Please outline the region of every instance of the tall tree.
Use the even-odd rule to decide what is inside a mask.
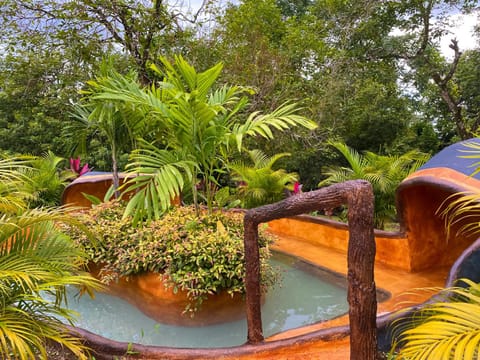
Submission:
[[[258,1],[246,0],[237,5],[230,5],[219,17],[217,26],[212,34],[212,38],[220,39],[213,43],[219,61],[224,63],[225,71],[222,77],[224,81],[229,83],[248,84],[256,90],[251,106],[256,110],[266,110],[266,106],[273,108],[286,100],[285,96],[287,84],[286,80],[290,73],[289,65],[279,48],[286,29],[286,25],[282,18],[282,12],[276,5],[274,0],[264,0]]]
[[[69,55],[55,50],[49,51],[40,47],[32,50],[19,49],[14,53],[0,57],[0,149],[7,150],[16,153],[27,153],[35,155],[40,155],[49,150],[57,154],[64,154],[66,138],[62,138],[62,129],[68,120],[68,109],[70,101],[74,101],[79,98],[78,91],[79,82],[83,81],[91,72],[76,62],[73,54]]]
[[[119,197],[119,160],[122,154],[127,154],[136,147],[135,141],[153,127],[144,121],[146,115],[142,108],[128,106],[129,104],[102,98],[101,94],[106,87],[114,91],[125,91],[125,89],[138,89],[136,71],[123,76],[114,70],[111,61],[103,61],[100,74],[97,78],[88,82],[88,87],[82,91],[84,97],[81,103],[77,104],[73,113],[74,121],[67,127],[67,131],[74,137],[73,143],[77,152],[84,154],[88,153],[89,142],[92,138],[99,137],[106,140],[111,156],[111,166],[115,196]]]
[[[30,36],[40,36],[46,39],[49,47],[69,47],[74,44],[81,58],[86,60],[94,54],[113,51],[126,52],[135,67],[143,84],[147,84],[151,81],[146,64],[153,60],[167,49],[178,48],[180,39],[188,32],[186,24],[195,22],[208,1],[203,1],[197,12],[189,16],[186,7],[182,4],[174,6],[164,0],[84,0],[80,1],[42,0],[29,0],[25,1],[7,0],[2,3],[2,16],[0,22],[4,29],[3,40],[14,47],[23,46]]]
[[[465,12],[469,12],[477,5],[477,1],[465,0],[448,1],[444,0],[430,0],[426,1],[410,0],[399,3],[391,2],[389,5],[398,18],[396,26],[402,31],[402,35],[391,38],[387,55],[403,61],[414,71],[413,77],[417,85],[428,87],[427,82],[435,84],[437,95],[445,104],[449,114],[449,119],[455,127],[457,135],[462,139],[470,138],[477,130],[479,123],[469,122],[463,111],[464,103],[455,78],[462,55],[462,39],[451,38],[450,46],[451,52],[451,60],[447,59],[440,51],[440,39],[444,36],[449,35],[449,18],[458,8]]]
[[[453,82],[457,84],[460,96],[459,101],[462,107],[463,115],[468,131],[472,133],[475,132],[478,136],[478,129],[480,125],[480,87],[477,85],[480,84],[480,49],[477,49],[464,52],[458,64],[457,72],[454,75]]]

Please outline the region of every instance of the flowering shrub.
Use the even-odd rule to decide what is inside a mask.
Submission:
[[[103,265],[102,280],[107,283],[119,276],[126,276],[150,271],[164,274],[175,291],[179,289],[186,291],[191,302],[187,310],[195,312],[207,295],[226,291],[230,294],[245,293],[245,276],[243,234],[243,213],[217,212],[196,216],[193,206],[177,207],[165,214],[161,219],[133,227],[129,217],[122,219],[125,207],[119,202],[102,203],[82,215],[82,220],[98,238],[98,244],[94,244],[82,233],[72,228],[68,230],[74,239],[85,248],[92,262]],[[274,238],[260,231],[261,279],[264,291],[277,280],[277,276],[267,260],[270,256],[268,245]]]

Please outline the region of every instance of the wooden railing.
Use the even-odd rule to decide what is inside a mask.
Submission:
[[[275,219],[328,209],[333,209],[342,205],[347,205],[348,209],[349,238],[348,247],[348,293],[350,332],[350,359],[377,359],[377,349],[376,314],[377,309],[376,290],[374,279],[375,246],[373,218],[374,199],[371,184],[362,180],[355,180],[337,184],[321,189],[292,196],[282,201],[248,210],[245,214],[244,223],[245,234],[244,238],[246,266],[246,297],[248,330],[247,343],[252,344],[260,343],[264,340],[261,317],[260,263],[259,259],[258,225]]]

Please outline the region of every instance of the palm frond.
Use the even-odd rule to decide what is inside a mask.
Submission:
[[[353,176],[353,170],[349,168],[345,168],[341,168],[329,169],[325,170],[324,174],[327,176],[326,179],[322,180],[318,185],[320,187],[349,180],[351,180]]]
[[[32,360],[37,358],[37,350],[40,354],[41,358],[47,359],[47,354],[45,350],[45,341],[51,340],[56,342],[72,351],[78,359],[82,359],[87,360],[87,349],[80,339],[71,335],[62,322],[57,318],[53,316],[43,316],[39,318],[33,313],[29,312],[19,311],[17,307],[8,307],[0,318],[0,354],[2,354],[2,358],[15,360],[19,359]],[[67,313],[61,315],[69,316]]]
[[[273,134],[272,130],[275,129],[282,131],[297,126],[301,126],[311,130],[315,129],[318,125],[310,119],[297,114],[299,109],[295,103],[284,103],[270,114],[262,114],[259,112],[255,112],[251,113],[243,124],[235,124],[232,129],[231,136],[236,143],[239,151],[242,149],[243,137],[247,135],[252,136],[259,135],[267,139],[273,139]]]
[[[193,162],[186,160],[182,160],[176,157],[174,152],[158,149],[154,145],[142,142],[142,147],[132,152],[131,157],[132,161],[127,167],[127,171],[130,175],[125,182],[121,189],[125,193],[134,193],[130,200],[125,213],[125,217],[134,213],[134,223],[136,223],[144,217],[151,219],[157,218],[170,207],[172,199],[179,195],[184,185],[184,177],[192,178],[192,174]]]
[[[317,185],[320,186],[328,185],[349,180],[361,179],[369,181],[372,185],[375,197],[375,227],[382,229],[385,222],[395,219],[396,210],[395,203],[395,191],[399,183],[407,176],[418,168],[422,164],[426,161],[428,156],[418,151],[412,151],[400,156],[388,156],[378,155],[371,152],[367,152],[360,154],[343,143],[339,142],[330,142],[330,144],[340,152],[348,162],[350,167],[339,167],[328,169],[324,174],[328,176]]]
[[[86,359],[82,342],[71,335],[65,328],[60,318],[69,321],[73,320],[73,314],[62,306],[67,285],[83,286],[89,291],[100,288],[98,281],[80,270],[87,258],[59,228],[62,223],[76,225],[87,233],[89,231],[62,208],[43,208],[27,209],[20,206],[13,211],[4,211],[9,206],[20,205],[24,198],[18,196],[17,192],[36,191],[28,179],[44,172],[48,173],[59,164],[60,159],[49,153],[44,159],[31,157],[10,161],[0,161],[0,190],[2,201],[0,201],[0,355],[1,359],[35,359],[37,355],[46,358],[45,343],[49,340],[56,341],[73,351],[79,359]],[[53,296],[53,301],[49,301],[40,295],[47,292]],[[27,166],[29,161],[35,165],[33,170]]]
[[[277,154],[270,157],[259,150],[253,150],[248,152],[254,166],[239,162],[231,164],[230,167],[233,173],[233,179],[240,182],[242,185],[238,187],[239,194],[243,199],[244,207],[249,208],[261,205],[275,202],[283,198],[285,190],[298,179],[297,173],[287,173],[284,169],[273,170],[274,163],[283,157],[290,155],[286,153]]]
[[[331,142],[331,145],[334,147],[342,154],[349,164],[351,169],[352,169],[352,173],[353,179],[358,179],[364,176],[365,169],[368,165],[368,160],[356,151],[356,150],[349,147],[345,144],[340,142]]]
[[[469,359],[477,358],[480,354],[480,285],[464,279],[469,288],[459,287],[446,289],[441,293],[449,297],[444,301],[438,301],[426,306],[416,314],[411,327],[403,330],[398,338],[398,342],[401,347],[397,356],[403,359]]]
[[[480,143],[479,143],[475,141],[471,140],[466,142],[465,141],[464,146],[468,149],[461,149],[460,152],[470,155],[462,155],[458,157],[469,159],[480,159]],[[480,173],[480,161],[478,161],[473,163],[472,162],[471,166],[474,170],[470,176],[474,176]]]
[[[466,192],[462,192],[451,195],[445,199],[437,211],[444,219],[448,237],[452,228],[456,225],[460,225],[458,232],[470,235],[473,234],[478,234],[480,229],[478,220],[477,220],[480,214],[480,191],[470,191]]]

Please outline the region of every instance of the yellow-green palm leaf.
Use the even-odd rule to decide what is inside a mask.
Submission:
[[[407,359],[412,360],[421,359],[444,360],[462,360],[479,359],[480,353],[480,285],[467,280],[462,280],[468,284],[468,288],[457,287],[445,290],[442,294],[449,297],[424,307],[413,319],[412,327],[402,331],[398,339],[401,349],[397,355],[397,359]]]
[[[24,199],[24,196],[17,196],[19,190],[28,194],[28,189],[33,190],[26,175],[30,170],[22,160],[12,159],[0,160],[0,180],[3,199],[0,208],[0,359],[32,360],[38,357],[47,359],[45,348],[46,342],[53,341],[71,350],[78,359],[86,359],[85,348],[81,341],[70,334],[61,320],[72,321],[74,314],[65,307],[66,285],[78,286],[88,290],[99,287],[98,282],[88,274],[81,271],[81,267],[86,261],[84,254],[59,228],[60,222],[77,223],[62,209],[29,209],[19,205],[18,199]],[[50,295],[51,300],[44,299],[43,294]]]

